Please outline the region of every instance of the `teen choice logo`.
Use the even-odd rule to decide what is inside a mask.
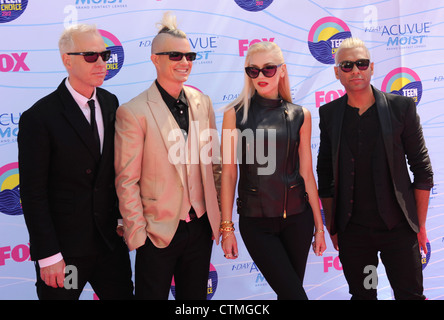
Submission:
[[[309,49],[314,58],[320,62],[326,64],[333,64],[335,63],[334,59],[337,49],[344,39],[349,38],[352,36],[348,26],[340,19],[333,17],[324,17],[316,22],[310,29],[308,37],[308,43]]]
[[[207,287],[207,300],[211,300],[215,293],[217,288],[218,280],[218,276],[216,270],[212,264],[210,262],[210,267],[208,280]],[[171,287],[171,291],[173,296],[176,297],[175,282],[174,278],[173,276]]]
[[[18,163],[14,162],[6,165],[0,168],[0,212],[9,215],[21,215],[22,211],[20,199],[19,176]]]
[[[417,106],[420,101],[422,96],[422,84],[420,79],[418,75],[412,70],[404,67],[400,67],[393,70],[384,78],[381,89],[382,91],[404,96],[411,97],[415,102]]]
[[[110,79],[118,73],[122,67],[124,62],[124,52],[123,47],[119,40],[112,34],[104,30],[98,30],[102,37],[108,50],[111,50],[111,54],[110,58],[107,62],[107,74],[104,80]]]
[[[253,12],[261,11],[267,8],[273,1],[274,0],[260,0],[262,1],[256,0],[235,0],[236,4],[240,6],[242,9]]]
[[[7,23],[16,19],[24,12],[27,6],[28,2],[28,0],[12,0],[7,1],[3,0],[0,0],[0,23]]]

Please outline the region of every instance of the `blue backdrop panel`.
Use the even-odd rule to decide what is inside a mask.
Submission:
[[[16,140],[20,115],[36,101],[54,90],[66,75],[57,47],[58,39],[64,27],[76,22],[96,24],[114,57],[107,63],[109,72],[103,87],[115,93],[123,104],[147,88],[157,76],[150,60],[151,42],[157,31],[155,26],[166,10],[177,14],[179,25],[188,35],[192,50],[198,53],[188,84],[208,94],[213,101],[220,131],[223,115],[220,110],[238,95],[243,85],[243,64],[248,46],[259,41],[275,41],[283,50],[290,76],[293,101],[310,109],[313,118],[312,153],[315,160],[319,144],[318,107],[345,94],[342,85],[336,80],[333,70],[333,55],[340,42],[351,35],[362,38],[370,49],[375,66],[372,84],[381,90],[411,96],[416,100],[435,175],[435,183],[430,200],[427,224],[430,254],[423,257],[425,295],[430,299],[444,299],[443,260],[444,256],[444,169],[442,144],[444,133],[444,65],[442,58],[444,51],[444,7],[440,1],[423,1],[419,7],[415,0],[393,1],[365,1],[277,0],[231,0],[219,1],[197,0],[190,1],[170,0],[16,0],[0,2],[0,299],[36,299],[34,263],[29,260],[28,236],[20,206]],[[225,260],[220,246],[214,246],[208,289],[208,299],[275,299],[276,296],[246,251],[238,233],[240,252],[238,260]],[[321,258],[310,252],[304,285],[310,299],[349,299],[348,289],[337,253],[327,238],[328,249]],[[380,265],[378,269],[379,278],[378,293],[381,299],[393,299],[384,268]],[[82,295],[82,299],[95,299],[89,286]],[[237,229],[238,216],[235,207],[233,217]]]

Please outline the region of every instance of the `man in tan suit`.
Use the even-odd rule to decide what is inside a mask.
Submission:
[[[135,269],[135,290],[137,299],[167,299],[173,275],[176,299],[206,299],[209,269],[213,238],[218,243],[219,236],[220,214],[217,189],[220,166],[218,161],[211,160],[219,155],[219,145],[211,99],[197,90],[183,85],[190,73],[196,54],[190,51],[190,45],[184,32],[177,29],[175,17],[165,13],[160,31],[153,41],[151,59],[157,71],[157,78],[150,88],[118,108],[116,119],[116,185],[124,227],[124,237],[130,250],[137,249]]]

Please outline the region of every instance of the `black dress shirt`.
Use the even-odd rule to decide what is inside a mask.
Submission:
[[[178,99],[176,99],[166,92],[156,80],[156,85],[159,90],[164,101],[167,105],[183,133],[186,140],[188,133],[189,125],[189,121],[188,114],[189,116],[187,101],[184,90],[181,91]],[[194,220],[197,216],[195,211],[193,207],[191,207],[189,213],[189,219]]]
[[[186,98],[183,90],[181,91],[178,99],[176,99],[166,92],[156,80],[156,85],[159,90],[164,101],[167,105],[179,126],[184,133],[185,138],[188,134],[189,123],[188,112],[188,107]]]
[[[425,190],[430,190],[433,185],[433,173],[420,122],[414,101],[410,98],[384,92],[372,87],[376,103],[376,116],[378,120],[379,130],[371,155],[371,165],[374,192],[379,215],[385,223],[386,228],[392,229],[401,223],[407,223],[414,232],[419,232],[419,224],[414,189]],[[348,96],[344,96],[320,107],[319,112],[320,142],[317,165],[319,192],[320,198],[332,198],[335,205],[332,209],[332,221],[331,228],[332,234],[346,231],[347,223],[351,220],[354,207],[355,165],[352,159],[356,161],[343,134],[344,128],[347,124],[345,118]],[[350,132],[349,135],[356,135],[356,132]]]
[[[345,110],[342,134],[343,147],[348,148],[350,153],[348,157],[341,157],[344,162],[349,164],[350,172],[354,177],[354,185],[349,187],[353,189],[353,199],[350,199],[352,209],[351,214],[351,222],[362,225],[373,227],[384,228],[385,225],[378,211],[377,199],[375,189],[375,184],[373,174],[373,155],[380,152],[384,153],[384,150],[376,150],[377,140],[381,133],[376,106],[374,103],[366,112],[359,116],[359,109],[347,105]]]

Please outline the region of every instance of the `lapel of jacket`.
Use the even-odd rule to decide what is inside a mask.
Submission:
[[[376,103],[376,106],[378,113],[384,145],[390,170],[390,172],[393,172],[393,168],[394,164],[393,159],[393,138],[392,125],[389,108],[388,102],[385,94],[372,86]]]
[[[186,141],[183,136],[178,125],[163,99],[155,83],[153,83],[147,92],[147,103],[148,109],[157,125],[159,131],[168,154],[168,160],[161,160],[164,161],[169,161],[176,169],[183,185],[185,185],[185,174],[183,165],[185,158],[177,159],[178,154],[186,156],[178,150],[186,150],[182,149]],[[181,139],[178,142],[177,138]]]
[[[114,101],[107,97],[108,96],[98,89],[96,95],[99,101],[102,114],[104,129],[103,144],[102,153],[102,157],[108,155],[110,150],[112,148],[114,141],[114,134],[113,136],[114,131],[115,113],[116,106]]]
[[[209,128],[209,123],[208,114],[202,110],[201,101],[197,97],[193,90],[186,86],[184,88],[188,103],[189,107],[190,129],[190,133],[188,138],[191,145],[191,149],[190,161],[195,164],[199,162],[202,177],[202,181],[206,181],[207,171],[204,169],[208,167],[204,165],[206,164],[200,159],[200,153],[203,149],[205,144],[210,142],[202,139],[201,132]]]
[[[333,153],[332,158],[334,162],[334,176],[335,182],[339,181],[337,176],[339,172],[339,152],[341,137],[343,120],[344,116],[345,108],[348,100],[348,96],[344,95],[341,99],[339,104],[337,110],[334,110],[333,114],[332,129],[332,141],[331,141],[333,149]]]
[[[101,110],[103,121],[104,130],[103,139],[103,145],[99,163],[98,166],[96,178],[96,181],[100,181],[102,173],[104,172],[105,164],[111,162],[113,165],[114,153],[114,131],[115,115],[115,111],[118,105],[118,101],[113,101],[105,92],[100,90],[100,88],[97,88],[96,96],[99,102]]]
[[[93,139],[91,127],[88,121],[82,112],[72,96],[67,89],[65,83],[64,79],[59,86],[57,90],[61,98],[62,103],[64,107],[62,112],[75,131],[76,131],[80,138],[87,147],[90,152],[96,161],[97,163],[100,159],[100,153],[97,149]]]

